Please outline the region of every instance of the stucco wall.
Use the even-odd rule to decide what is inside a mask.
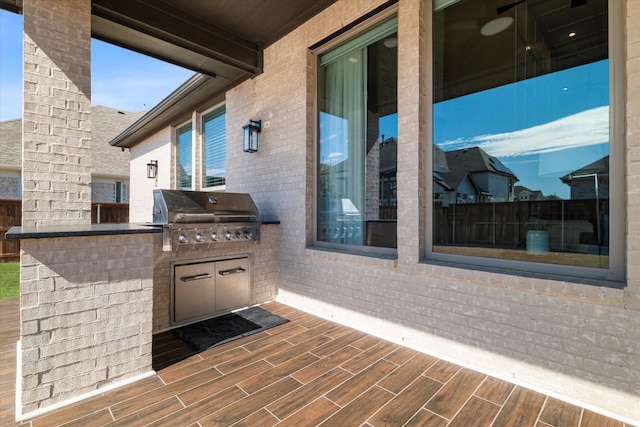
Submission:
[[[282,221],[278,253],[278,300],[389,339],[552,394],[629,417],[639,417],[640,392],[640,316],[638,300],[640,276],[640,225],[640,31],[632,24],[640,19],[640,1],[625,1],[627,69],[626,109],[627,197],[629,219],[627,225],[627,280],[625,290],[601,287],[597,280],[568,279],[439,263],[424,259],[425,239],[430,238],[425,225],[429,181],[426,143],[429,131],[430,51],[430,12],[420,0],[399,0],[399,64],[398,191],[398,256],[395,260],[320,250],[311,246],[313,229],[315,65],[308,47],[384,2],[342,0],[264,51],[264,73],[227,93],[228,135],[227,188],[231,191],[250,191],[263,213]],[[250,118],[271,122],[269,128],[263,128],[259,153],[251,154],[241,152],[241,126]]]
[[[173,150],[171,140],[172,128],[166,128],[146,140],[143,144],[139,144],[130,150],[131,163],[130,168],[130,193],[134,196],[129,199],[129,222],[152,222],[153,189],[157,188],[168,189],[172,188],[173,167],[171,157]],[[147,164],[152,160],[158,160],[158,180],[147,178]]]
[[[0,172],[0,199],[21,199],[20,186],[20,180],[21,182],[20,172]]]

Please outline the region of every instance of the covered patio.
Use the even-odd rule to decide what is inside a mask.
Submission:
[[[286,324],[194,354],[169,332],[155,335],[153,349],[155,376],[49,413],[21,424],[14,421],[15,341],[19,335],[19,300],[0,300],[0,311],[4,314],[0,326],[0,357],[2,361],[0,420],[1,425],[60,426],[132,426],[155,425],[178,426],[319,426],[532,426],[536,427],[563,426],[624,427],[624,423],[542,394],[317,317],[275,301],[261,306],[291,321]]]
[[[10,238],[22,239],[20,300],[0,301],[1,425],[46,425],[387,425],[622,426],[638,419],[640,270],[636,264],[640,239],[638,214],[638,144],[640,88],[635,84],[639,30],[630,25],[640,12],[639,4],[626,0],[612,8],[611,28],[624,28],[612,61],[616,69],[629,68],[615,94],[624,105],[611,116],[619,157],[615,168],[624,171],[626,205],[617,206],[616,230],[629,231],[615,258],[618,276],[560,275],[528,265],[515,269],[432,257],[430,150],[431,26],[435,2],[427,0],[301,0],[229,2],[118,0],[0,0],[0,7],[24,14],[23,158],[27,158],[24,171],[22,226]],[[163,158],[144,154],[144,162],[160,158],[167,187],[177,187],[176,129],[186,121],[197,130],[211,103],[226,103],[226,192],[251,192],[269,225],[261,231],[261,244],[250,251],[253,296],[249,304],[259,304],[289,319],[290,323],[193,355],[167,332],[171,294],[170,258],[163,253],[163,228],[140,223],[101,227],[90,223],[90,164],[91,127],[90,39],[94,37],[200,71],[207,91],[189,86],[180,96],[194,106],[184,110],[171,96],[148,112],[148,118],[125,132],[124,138],[146,140]],[[316,103],[318,50],[375,24],[396,22],[398,74],[396,101],[398,106],[397,247],[389,252],[347,250],[317,240]],[[246,154],[237,142],[248,117],[265,119],[260,152]],[[174,255],[184,262],[206,257],[186,250]],[[134,174],[151,187],[150,175]],[[239,253],[233,248],[214,256]]]

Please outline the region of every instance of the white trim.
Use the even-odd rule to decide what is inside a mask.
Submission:
[[[202,191],[226,191],[226,159],[227,159],[226,155],[228,144],[227,111],[226,99],[224,99],[220,102],[213,105],[215,106],[206,109],[199,113],[200,119],[200,145],[198,148],[200,156],[200,164],[198,165],[200,172],[199,186]],[[204,186],[204,184],[206,173],[206,165],[204,159],[204,155],[205,143],[203,139],[204,133],[204,122],[202,118],[212,112],[223,107],[224,107],[225,125],[225,184],[216,186]]]
[[[21,344],[21,340],[16,341],[16,370],[15,393],[15,421],[18,422],[23,419],[22,414],[21,400],[22,378],[22,359]]]
[[[151,370],[145,373],[113,383],[84,394],[70,398],[25,414],[22,413],[22,401],[21,397],[22,379],[22,366],[21,339],[16,342],[16,374],[15,421],[18,422],[24,421],[50,412],[95,396],[99,395],[118,388],[132,384],[139,381],[156,375],[155,370]]]
[[[285,290],[279,288],[276,301],[301,310],[330,321],[338,323],[365,333],[455,364],[552,397],[626,423],[630,425],[640,425],[640,418],[632,419],[638,414],[633,411],[640,403],[637,396],[564,374],[539,367],[485,350],[443,338],[432,334],[324,302]],[[563,390],[558,385],[563,382],[571,384],[571,390]],[[584,398],[573,397],[568,393],[580,393]],[[500,367],[500,372],[489,368],[488,365]],[[463,356],[473,354],[473,362]],[[592,397],[590,402],[585,398],[588,396]]]

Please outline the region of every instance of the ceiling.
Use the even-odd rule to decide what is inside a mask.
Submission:
[[[438,82],[442,89],[433,94],[436,101],[445,100],[597,61],[608,57],[608,39],[607,0],[440,0],[449,6],[434,14],[435,35],[434,40],[434,67],[442,80]],[[495,18],[513,17],[513,23],[503,31],[487,37],[481,34],[482,27]]]

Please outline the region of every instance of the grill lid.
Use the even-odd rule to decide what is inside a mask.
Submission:
[[[210,192],[156,189],[154,195],[153,222],[165,224],[172,223],[215,223],[238,222],[255,222],[259,220],[258,210],[249,194],[243,193]]]

